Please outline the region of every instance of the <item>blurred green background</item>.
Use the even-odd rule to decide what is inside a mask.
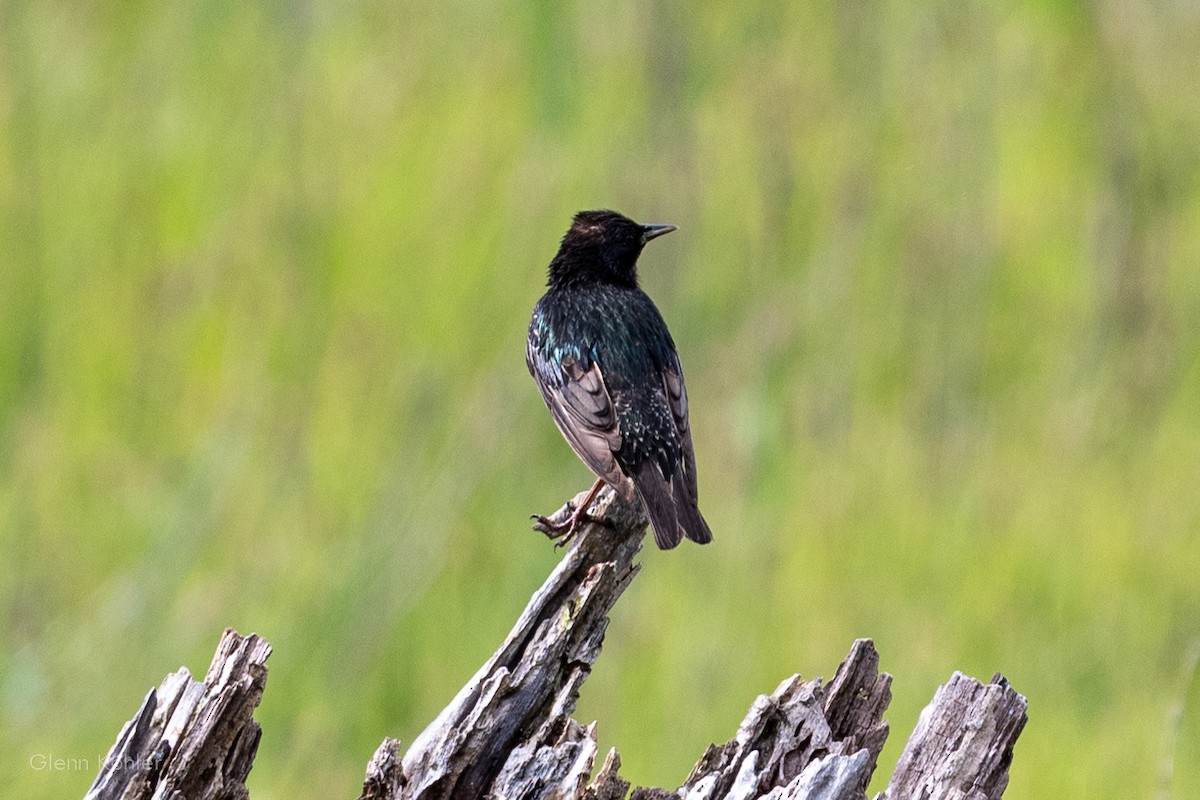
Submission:
[[[1118,0],[1090,3],[576,3],[45,3],[4,0],[0,5],[0,778],[13,797],[77,797],[146,690],[182,663],[202,674],[224,625],[266,636],[276,647],[260,717],[265,733],[250,785],[254,798],[355,796],[368,758],[385,734],[411,741],[492,651],[559,555],[528,528],[528,513],[550,511],[592,480],[556,432],[523,365],[524,330],[548,263],[575,210],[599,206],[681,226],[643,257],[642,282],[669,320],[688,373],[703,509],[717,537],[712,547],[644,553],[644,570],[618,608],[577,714],[620,750],[630,779],[676,787],[707,743],[730,738],[751,700],[793,672],[829,677],[855,636],[873,636],[895,680],[885,777],[920,710],[955,668],[986,679],[1000,669],[1031,702],[1008,797],[1180,798],[1200,796],[1200,684],[1187,663],[1200,625],[1200,20],[1194,3]],[[91,769],[34,770],[34,755],[92,760]],[[1167,718],[1183,702],[1177,743]]]

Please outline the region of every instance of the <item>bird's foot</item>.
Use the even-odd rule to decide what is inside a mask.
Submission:
[[[594,516],[588,513],[590,504],[575,505],[574,501],[568,501],[563,508],[549,517],[535,514],[530,517],[534,520],[533,529],[541,532],[554,541],[556,550],[570,543],[584,524],[597,524],[611,528],[612,524],[606,518]]]

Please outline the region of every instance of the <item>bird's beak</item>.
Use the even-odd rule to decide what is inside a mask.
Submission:
[[[677,230],[677,226],[672,224],[647,224],[642,226],[643,229],[642,242],[644,244],[655,238],[673,231]]]

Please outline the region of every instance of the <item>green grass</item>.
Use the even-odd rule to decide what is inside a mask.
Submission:
[[[620,605],[579,708],[636,781],[676,786],[708,742],[728,739],[751,700],[793,672],[830,675],[855,636],[874,636],[895,683],[885,775],[924,703],[955,668],[985,679],[999,669],[1030,699],[1030,722],[1017,748],[1009,797],[1186,798],[1200,790],[1200,704],[1184,674],[1200,625],[1200,82],[1200,20],[1183,4],[618,4],[602,11],[586,4],[359,3],[48,4],[0,3],[0,751],[0,782],[21,797],[77,796],[146,689],[181,664],[202,672],[224,625],[265,635],[275,646],[251,791],[256,798],[351,795],[383,735],[412,739],[492,651],[557,556],[525,526],[528,513],[552,509],[591,480],[554,430],[522,365],[524,328],[558,239],[575,210],[603,205],[682,228],[647,251],[642,280],[670,322],[688,374],[704,510],[718,539],[712,547],[645,553],[645,568]],[[1159,786],[1170,708],[1186,698],[1169,786]],[[91,769],[33,770],[36,754],[92,761]]]

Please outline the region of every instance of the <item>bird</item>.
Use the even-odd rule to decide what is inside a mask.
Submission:
[[[548,268],[547,290],[533,308],[527,339],[526,364],[557,427],[576,454],[597,477],[583,501],[561,522],[534,514],[535,526],[561,545],[572,538],[582,523],[592,521],[586,510],[606,483],[628,501],[639,497],[647,511],[659,549],[673,549],[685,538],[702,545],[712,541],[712,532],[698,508],[696,466],[683,371],[673,339],[659,310],[638,284],[637,261],[647,242],[678,229],[673,224],[640,224],[613,210],[588,210],[576,214]]]

